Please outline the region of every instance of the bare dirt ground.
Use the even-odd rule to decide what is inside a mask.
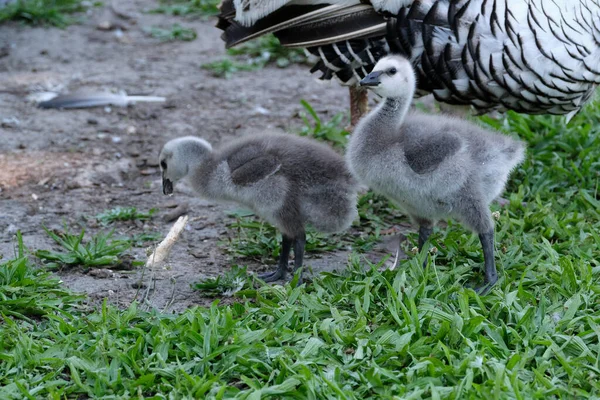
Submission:
[[[11,23],[0,26],[0,209],[0,252],[5,258],[13,256],[15,230],[20,229],[29,250],[57,248],[41,227],[60,228],[66,223],[75,230],[86,227],[86,236],[105,229],[87,217],[117,206],[134,206],[143,211],[156,207],[160,211],[148,222],[122,222],[115,225],[117,235],[157,231],[163,238],[172,224],[166,218],[176,205],[189,204],[190,223],[170,256],[168,268],[145,272],[144,283],[152,287],[149,298],[153,306],[176,311],[197,304],[206,304],[214,299],[204,298],[189,285],[204,277],[218,275],[234,264],[248,265],[249,270],[260,271],[268,267],[248,260],[232,259],[218,243],[235,233],[227,229],[228,217],[225,211],[237,209],[236,205],[211,203],[194,197],[184,188],[176,188],[176,196],[168,198],[161,194],[157,155],[163,144],[171,138],[191,134],[200,135],[217,145],[233,138],[265,131],[290,131],[301,125],[299,100],[306,98],[325,120],[348,107],[347,90],[334,83],[323,83],[310,75],[306,66],[270,67],[255,72],[239,72],[229,79],[215,78],[200,65],[226,56],[213,20],[188,20],[145,12],[157,5],[153,1],[118,1],[118,14],[105,6],[91,10],[82,24],[70,26],[64,30],[53,28],[34,28]],[[81,88],[124,90],[129,94],[148,94],[167,97],[167,104],[138,104],[125,108],[97,108],[81,110],[43,110],[26,101],[26,95],[36,90],[72,91]],[[127,306],[135,296],[142,271],[115,271],[113,276],[96,276],[76,268],[57,272],[66,285],[76,291],[87,293],[93,304],[105,298],[121,306]],[[144,29],[154,25],[170,26],[174,21],[196,29],[199,38],[190,42],[162,42],[149,36]],[[315,272],[345,268],[350,251],[323,255],[307,255],[306,264]],[[368,257],[376,261],[390,252],[390,243],[384,243]],[[97,25],[106,21],[121,27],[122,35],[115,34],[115,30],[99,30]],[[146,260],[145,248],[139,247],[129,251],[137,260]]]

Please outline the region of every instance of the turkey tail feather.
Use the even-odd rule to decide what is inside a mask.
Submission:
[[[298,26],[305,22],[321,15],[330,13],[333,6],[298,6],[292,5],[278,10],[258,21],[250,27],[246,27],[236,22],[231,14],[220,14],[218,22],[216,26],[223,30],[222,38],[225,42],[227,48],[235,46],[263,35]]]
[[[341,5],[292,5],[282,8],[263,18],[250,27],[243,26],[235,21],[232,14],[229,10],[229,5],[224,2],[217,26],[224,31],[223,38],[228,48],[268,33],[275,33],[285,47],[309,47],[329,44],[346,40],[376,36],[385,34],[385,18],[368,5],[361,4]],[[231,4],[231,0],[227,0]]]
[[[327,14],[277,32],[276,35],[284,46],[295,47],[305,47],[320,46],[340,42],[351,39],[358,39],[384,35],[386,30],[384,17],[376,12],[371,6],[358,4],[360,5],[345,6]]]
[[[322,72],[321,80],[335,78],[346,84],[354,84],[371,70],[377,60],[389,52],[389,48],[384,38],[387,31],[386,17],[376,11],[369,5],[356,2],[347,2],[330,5],[298,5],[290,4],[257,21],[253,26],[246,27],[236,22],[233,0],[224,0],[221,6],[221,12],[217,26],[224,31],[222,36],[228,48],[269,33],[274,33],[282,45],[288,47],[302,47],[321,60],[310,70]]]

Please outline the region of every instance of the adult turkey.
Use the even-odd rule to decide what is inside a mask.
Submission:
[[[522,113],[567,115],[569,119],[590,99],[600,81],[600,0],[307,0],[223,0],[217,26],[224,31],[222,37],[228,48],[268,33],[274,33],[283,46],[305,48],[320,59],[310,72],[321,71],[321,79],[337,78],[342,84],[350,86],[352,125],[366,110],[367,95],[357,87],[358,82],[371,71],[378,59],[390,53],[399,53],[410,59],[418,75],[418,95],[430,93],[440,102],[456,105],[470,105],[480,112],[513,110]]]

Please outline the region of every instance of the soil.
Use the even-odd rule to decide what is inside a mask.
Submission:
[[[171,227],[174,207],[186,207],[191,221],[170,255],[167,265],[150,271],[140,268],[130,271],[111,270],[90,272],[80,268],[64,269],[56,273],[69,288],[87,294],[92,305],[104,299],[125,308],[140,292],[147,293],[148,304],[161,310],[178,311],[194,305],[205,305],[215,300],[191,289],[191,284],[203,278],[220,274],[234,264],[247,265],[250,271],[262,271],[271,266],[232,257],[222,243],[235,233],[226,226],[233,221],[226,212],[239,208],[233,204],[217,204],[194,197],[186,187],[177,187],[175,197],[162,196],[157,158],[160,148],[169,139],[190,134],[202,136],[216,146],[234,138],[266,131],[294,131],[302,124],[300,99],[307,99],[325,121],[340,111],[347,111],[349,93],[335,82],[321,82],[309,73],[307,66],[294,65],[284,69],[270,66],[258,71],[236,73],[228,79],[215,78],[200,65],[224,58],[226,53],[214,20],[191,20],[146,12],[157,5],[153,1],[118,1],[118,10],[107,6],[91,9],[81,23],[63,29],[25,26],[17,23],[0,25],[0,253],[5,259],[14,256],[15,232],[21,230],[28,250],[57,248],[41,227],[61,230],[66,223],[73,230],[86,229],[86,236],[106,229],[91,218],[102,211],[119,206],[135,206],[140,210],[159,209],[151,220],[114,223],[115,236],[157,232],[163,238]],[[79,89],[123,90],[130,94],[165,96],[167,103],[140,103],[124,108],[102,107],[74,110],[40,109],[27,98],[32,93],[50,90],[65,92]],[[145,32],[151,26],[168,26],[178,22],[197,31],[198,38],[190,42],[161,42]],[[323,254],[306,254],[306,264],[314,272],[345,268],[350,250]],[[366,257],[376,262],[393,251],[397,237],[390,236]],[[146,247],[135,247],[128,252],[138,260],[146,260]]]

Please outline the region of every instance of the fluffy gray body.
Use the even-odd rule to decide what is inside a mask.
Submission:
[[[455,117],[408,112],[417,85],[411,63],[399,56],[389,56],[379,61],[372,72],[360,82],[385,98],[378,107],[360,121],[349,142],[346,158],[352,173],[361,181],[376,191],[390,198],[403,208],[419,228],[419,247],[423,246],[436,222],[441,219],[454,218],[479,234],[483,246],[485,262],[485,286],[480,289],[483,294],[498,280],[493,257],[493,223],[488,205],[502,193],[510,173],[524,158],[525,147],[522,142]]]
[[[434,223],[441,219],[455,218],[476,232],[485,232],[493,227],[489,211],[489,204],[502,193],[510,172],[520,163],[524,155],[524,145],[503,134],[488,131],[476,125],[454,117],[416,113],[408,113],[400,122],[395,114],[401,106],[396,99],[387,99],[359,123],[348,147],[347,159],[353,173],[363,182],[376,191],[392,199],[407,212],[414,222],[421,224],[425,220]]]
[[[206,141],[195,137],[186,137],[175,139],[166,144],[161,153],[160,160],[164,180],[174,182],[184,178],[188,179],[193,189],[202,197],[217,201],[233,201],[248,207],[283,233],[283,248],[294,246],[297,269],[299,252],[303,252],[306,224],[326,234],[346,230],[357,216],[356,203],[358,184],[347,168],[344,158],[327,146],[310,139],[286,134],[266,134],[259,136],[246,137],[232,142],[215,151]],[[280,261],[280,268],[283,261],[287,265],[287,258]],[[281,272],[272,280],[279,279]]]

